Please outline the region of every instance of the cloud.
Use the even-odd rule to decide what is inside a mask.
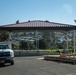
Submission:
[[[72,5],[68,4],[64,4],[63,7],[65,11],[69,14],[72,14],[73,13],[73,9]]]

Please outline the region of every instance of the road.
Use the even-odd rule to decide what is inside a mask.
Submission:
[[[39,58],[42,58],[42,56],[36,56],[30,57],[31,56],[27,57],[16,57],[15,60],[15,64],[12,66],[11,67],[8,63],[6,66],[0,66],[0,75],[76,75],[76,65],[69,64],[65,63],[60,63],[49,61],[42,60]]]

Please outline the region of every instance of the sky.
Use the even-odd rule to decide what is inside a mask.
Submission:
[[[16,23],[17,19],[18,20],[21,22],[25,22],[29,20],[40,20],[44,21],[47,20],[51,22],[55,22],[60,23],[69,24],[76,25],[74,21],[76,18],[76,0],[0,0],[0,25],[3,25]]]

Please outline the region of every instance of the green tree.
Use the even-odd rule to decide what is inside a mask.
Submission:
[[[28,45],[26,41],[20,41],[19,45],[20,49],[21,49],[24,50],[22,49],[28,50]]]
[[[34,43],[29,42],[30,51],[31,50],[35,50],[36,48]]]
[[[44,39],[40,39],[39,42],[39,49],[47,49],[47,41]],[[34,43],[36,47],[36,40]],[[38,44],[38,39],[37,41],[37,46]]]
[[[19,45],[20,49],[29,50],[34,50],[35,49],[35,45],[29,41],[20,41]]]
[[[7,40],[9,37],[9,32],[6,32],[4,31],[0,33],[0,40],[1,42]]]
[[[58,36],[56,36],[55,32],[46,32],[44,33],[43,34],[43,40],[44,38],[47,42],[47,46],[49,50],[50,49],[57,48],[57,44]]]
[[[44,40],[47,41],[47,47],[49,50],[50,46],[50,40],[51,42],[50,36],[50,32],[43,32],[42,39],[46,39]]]
[[[39,49],[47,49],[47,44],[48,44],[46,40],[45,39],[41,39],[40,41],[39,39]]]

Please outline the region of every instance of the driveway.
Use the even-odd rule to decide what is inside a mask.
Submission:
[[[29,57],[31,56],[27,57],[16,57],[15,60],[15,64],[12,66],[11,67],[8,63],[6,66],[0,66],[0,75],[76,75],[76,65],[69,64],[65,63],[60,63],[49,61],[42,60],[40,59],[44,56],[35,56]]]

